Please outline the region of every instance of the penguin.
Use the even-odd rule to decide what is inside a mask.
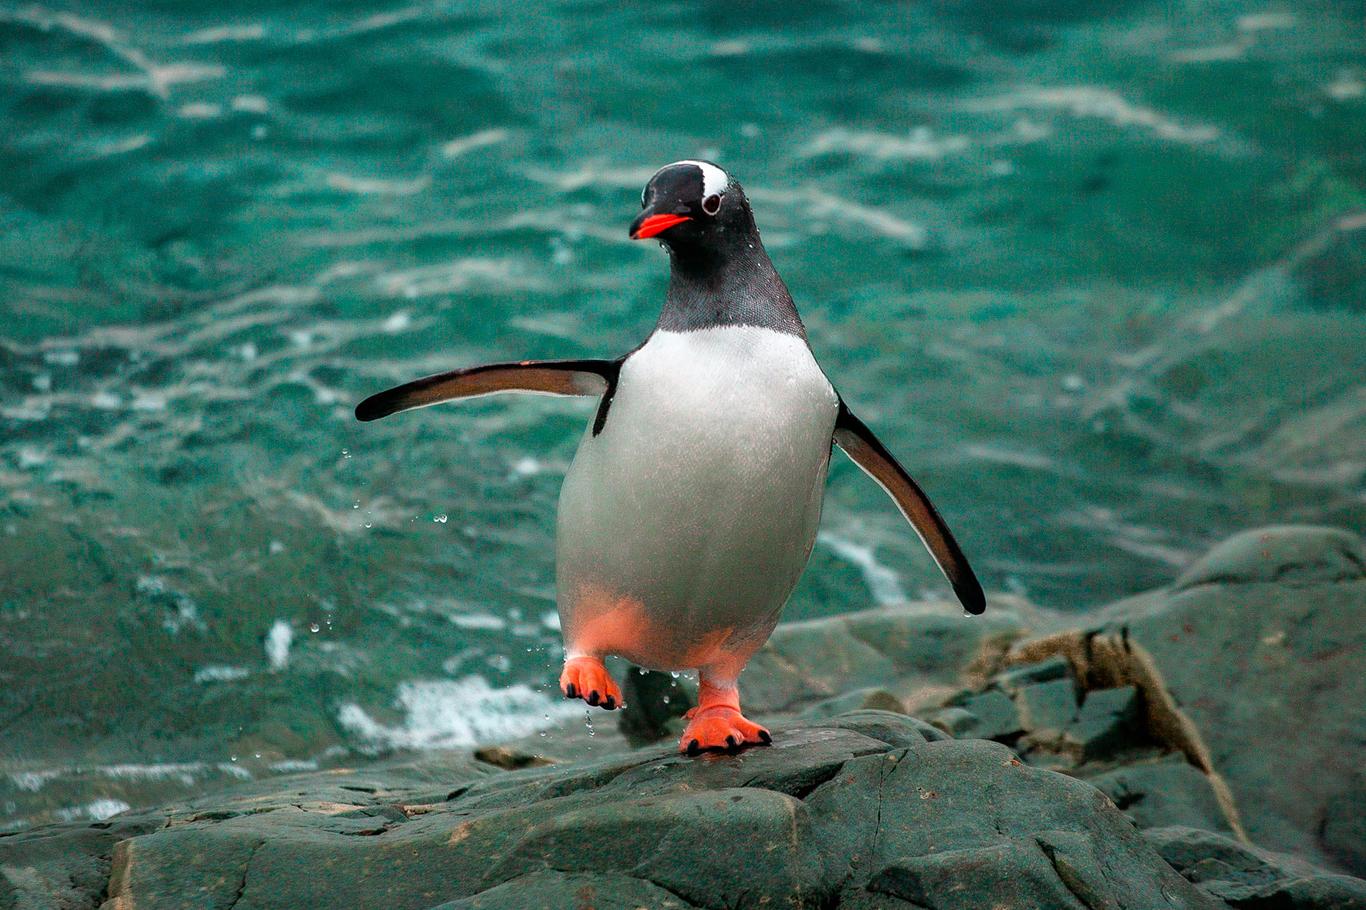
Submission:
[[[679,160],[660,169],[647,182],[629,237],[659,241],[671,259],[668,294],[653,332],[635,350],[614,359],[500,362],[428,376],[368,397],[355,408],[361,422],[452,400],[514,391],[599,399],[560,492],[556,536],[557,603],[566,655],[559,685],[565,697],[609,710],[623,706],[621,690],[603,663],[613,654],[647,668],[698,673],[699,696],[678,746],[687,755],[772,743],[771,733],[742,714],[737,681],[751,656],[767,640],[814,549],[832,449],[836,444],[893,499],[933,557],[969,614],[983,613],[983,590],[950,530],[920,487],[838,394],[814,357],[792,297],[766,252],[743,187],[725,171],[708,160]]]

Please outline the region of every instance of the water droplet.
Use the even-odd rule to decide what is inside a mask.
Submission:
[[[586,710],[585,712],[584,719],[588,734],[591,737],[595,736],[596,734],[593,724],[591,712]]]
[[[349,459],[352,456],[348,449],[344,448],[342,450],[342,456]]]
[[[314,633],[318,633],[321,627],[317,622],[309,624],[309,628],[310,632]]]
[[[261,757],[261,753],[257,752],[255,753],[254,754],[254,758],[259,760]]]
[[[670,696],[664,695],[661,699],[663,704],[668,705],[670,702]]]
[[[673,679],[678,679],[680,676],[680,671],[670,671],[670,674]]]
[[[372,528],[373,526],[372,522],[368,520],[363,522],[364,527],[368,529]]]
[[[360,509],[360,504],[358,499],[357,501],[355,501],[353,505],[353,509]]]
[[[446,523],[448,520],[448,515],[445,513],[441,513],[433,517],[433,521],[437,523]]]
[[[234,763],[238,762],[238,756],[234,754],[230,756],[230,761]]]

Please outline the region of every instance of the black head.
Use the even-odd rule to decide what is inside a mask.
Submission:
[[[684,160],[664,166],[650,179],[642,193],[642,213],[630,225],[630,238],[635,239],[657,238],[675,252],[697,249],[717,250],[731,244],[754,239],[757,234],[753,216],[742,187],[717,165],[701,160]]]

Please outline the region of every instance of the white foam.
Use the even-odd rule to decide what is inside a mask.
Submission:
[[[494,689],[483,677],[471,676],[458,680],[422,680],[402,683],[398,688],[397,705],[406,715],[400,724],[390,726],[376,720],[355,703],[344,704],[338,711],[338,720],[346,730],[370,746],[397,749],[459,748],[526,735],[543,726],[547,717],[562,717],[574,715],[577,709],[560,699],[551,699],[523,684]]]
[[[449,617],[452,623],[463,629],[478,630],[501,630],[506,628],[507,624],[505,619],[488,613],[468,613],[466,614],[456,614]]]
[[[877,560],[874,547],[870,545],[864,545],[830,532],[823,531],[818,536],[818,541],[844,560],[860,569],[864,580],[878,605],[902,604],[909,599],[901,585],[899,577],[894,571]]]
[[[284,669],[288,663],[290,649],[294,636],[292,628],[285,620],[277,619],[268,631],[265,642],[265,652],[272,670],[277,672]]]
[[[56,810],[54,814],[60,821],[93,820],[103,820],[132,808],[128,803],[115,799],[98,799],[84,805]]]
[[[251,674],[249,670],[243,667],[224,665],[207,665],[196,670],[193,678],[196,683],[224,682],[237,680],[245,678]]]

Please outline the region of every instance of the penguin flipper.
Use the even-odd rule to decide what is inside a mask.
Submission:
[[[911,524],[949,582],[965,609],[972,614],[982,614],[985,609],[985,597],[981,586],[962,551],[946,524],[924,492],[870,430],[847,406],[841,398],[833,439],[856,464],[888,493]]]
[[[601,396],[614,385],[620,366],[620,360],[583,359],[554,361],[529,361],[489,364],[427,376],[378,393],[365,399],[354,410],[359,421],[370,421],[403,411],[433,405],[446,401],[509,392],[524,392],[568,396]]]

